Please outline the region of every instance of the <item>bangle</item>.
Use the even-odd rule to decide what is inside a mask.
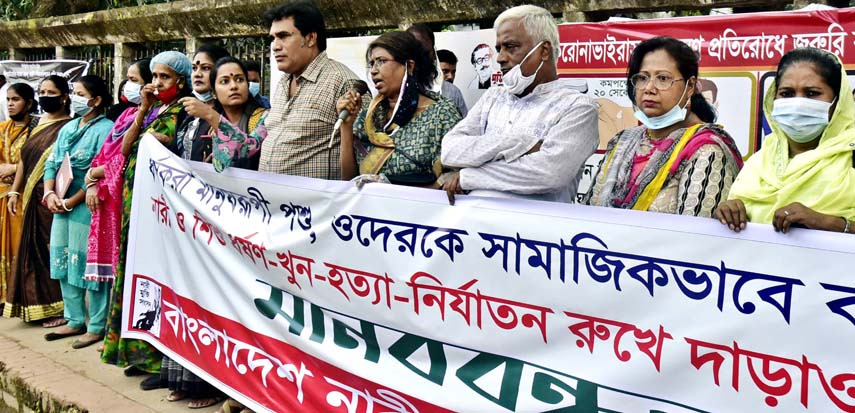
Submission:
[[[45,192],[43,196],[42,201],[45,201],[47,197],[51,194],[55,194],[55,191],[51,190],[46,192]]]
[[[86,174],[85,176],[85,180],[87,180],[90,182],[96,182],[99,180],[92,176],[92,169],[89,169]]]
[[[67,199],[63,199],[61,203],[64,210],[68,212],[72,211],[72,209],[67,206]]]
[[[19,192],[15,191],[10,191],[6,194],[9,196],[20,196],[21,194]]]
[[[92,181],[94,182],[87,183],[85,187],[87,189],[88,189],[96,185],[97,185],[97,181]]]
[[[845,224],[844,228],[842,232],[845,233],[849,233],[850,231],[850,222],[847,218],[843,217],[840,217],[844,220]]]

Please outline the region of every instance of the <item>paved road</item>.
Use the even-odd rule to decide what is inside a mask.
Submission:
[[[66,406],[73,405],[87,410],[91,413],[118,413],[191,412],[207,413],[216,411],[217,407],[195,410],[188,409],[183,401],[172,403],[165,401],[168,390],[143,391],[139,389],[140,378],[127,378],[118,367],[101,363],[95,346],[77,350],[71,348],[72,338],[50,342],[44,340],[43,335],[51,330],[42,328],[39,324],[26,324],[17,319],[0,318],[0,359],[3,382],[7,393],[2,396],[5,403],[14,406],[14,400],[10,400],[9,393],[15,393],[15,386],[35,393],[29,399],[37,399],[40,392],[45,413],[57,411],[69,411]]]

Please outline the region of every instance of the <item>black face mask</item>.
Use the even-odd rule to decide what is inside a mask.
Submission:
[[[41,96],[39,99],[39,104],[45,112],[50,113],[54,113],[63,110],[64,106],[61,100],[61,96]]]

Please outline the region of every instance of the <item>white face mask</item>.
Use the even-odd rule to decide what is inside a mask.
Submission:
[[[192,92],[195,97],[199,100],[206,103],[211,101],[214,99],[213,92],[210,90],[206,92],[202,93],[196,92],[195,90]]]
[[[123,89],[123,94],[128,101],[137,105],[141,103],[141,89],[142,85],[132,81],[127,81]]]
[[[76,95],[71,95],[71,111],[79,117],[82,117],[87,115],[95,108],[88,105],[89,101],[95,98],[86,98],[82,96]]]
[[[683,93],[675,106],[671,108],[668,112],[662,115],[654,117],[648,117],[640,108],[636,107],[635,116],[639,121],[649,129],[654,130],[662,129],[673,125],[685,120],[688,113],[687,109],[690,99],[688,99],[685,105],[681,107],[679,101],[683,99],[688,89],[688,82],[686,82]]]
[[[541,41],[524,57],[520,63],[514,66],[511,70],[504,74],[502,78],[504,87],[507,91],[513,94],[518,95],[524,92],[534,81],[536,75],[543,64],[542,59],[540,64],[533,74],[528,76],[524,76],[521,71],[521,66],[528,58],[535,51],[544,43]]]
[[[827,102],[816,99],[797,97],[790,98],[779,98],[773,101],[772,119],[779,126],[789,139],[799,143],[806,143],[812,141],[822,134],[829,122],[829,111],[834,102]]]

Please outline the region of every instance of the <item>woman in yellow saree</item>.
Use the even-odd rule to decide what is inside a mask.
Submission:
[[[11,273],[17,254],[21,235],[22,215],[13,215],[8,212],[7,205],[11,198],[12,202],[19,202],[20,194],[11,190],[20,159],[21,148],[30,134],[35,122],[31,114],[37,107],[34,98],[35,93],[31,86],[24,83],[17,83],[10,86],[7,91],[7,106],[10,120],[0,123],[0,302],[5,303],[7,280],[11,277]]]

